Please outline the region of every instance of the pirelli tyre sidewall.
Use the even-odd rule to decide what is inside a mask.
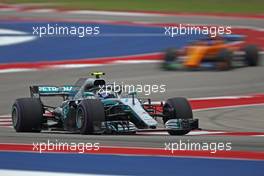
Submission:
[[[43,115],[43,107],[41,102],[40,99],[36,98],[21,98],[16,100],[12,107],[12,114],[11,112],[12,117],[12,121],[14,129],[18,132],[40,132],[42,127]]]
[[[82,100],[78,106],[76,112],[76,123],[77,127],[80,131],[81,134],[88,134],[101,133],[103,132],[101,128],[102,122],[106,121],[105,120],[105,116],[104,107],[101,101],[97,99],[84,99],[86,100]]]
[[[163,107],[163,112],[164,116],[163,121],[165,123],[170,119],[193,119],[193,115],[191,107],[187,99],[183,97],[178,97],[174,98],[171,98],[167,100]],[[172,135],[184,135],[190,132],[189,128],[188,130],[173,130],[169,131],[169,134]]]

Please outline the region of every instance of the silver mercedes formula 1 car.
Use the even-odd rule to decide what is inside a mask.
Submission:
[[[123,92],[121,88],[119,91],[113,91],[115,85],[106,83],[106,81],[100,77],[105,74],[102,72],[94,72],[92,78],[80,78],[74,85],[60,86],[30,86],[31,98],[20,98],[15,101],[12,107],[12,120],[14,128],[17,132],[39,132],[42,130],[62,130],[76,132],[83,134],[134,134],[141,131],[167,131],[172,135],[184,135],[195,129],[198,129],[198,119],[193,119],[193,115],[191,107],[189,103],[186,99],[181,97],[168,99],[165,103],[153,104],[150,99],[139,99],[136,92]],[[53,96],[62,97],[63,101],[58,106],[44,105],[43,97],[51,97]],[[158,118],[162,118],[163,124],[158,123]]]

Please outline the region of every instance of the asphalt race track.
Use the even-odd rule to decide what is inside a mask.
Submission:
[[[109,81],[124,82],[130,84],[137,84],[141,83],[150,84],[165,84],[167,89],[167,93],[150,95],[155,100],[164,100],[169,97],[184,96],[190,98],[199,97],[218,96],[237,95],[263,92],[263,67],[251,68],[241,68],[226,72],[207,71],[201,72],[173,72],[161,71],[158,64],[132,64],[119,66],[121,65],[75,69],[67,69],[32,72],[12,73],[4,73],[0,75],[2,88],[1,91],[2,99],[7,101],[1,101],[1,114],[8,114],[11,106],[15,98],[20,97],[24,97],[29,95],[28,85],[41,83],[61,85],[67,83],[73,83],[79,77],[87,76],[90,71],[102,70],[107,73],[106,77]],[[56,139],[66,141],[88,141],[99,142],[105,146],[118,146],[163,147],[165,141],[172,141],[184,140],[208,142],[225,141],[232,141],[233,149],[240,150],[262,150],[264,145],[263,141],[263,137],[241,136],[227,137],[229,136],[191,136],[175,137],[163,135],[123,136],[84,136],[77,134],[64,134],[60,132],[45,132],[45,134],[31,134],[27,133],[23,134],[14,133],[13,128],[1,128],[0,141],[10,143],[33,143],[36,139],[40,142],[50,139]],[[258,131],[263,132],[263,119],[261,119],[264,113],[263,105],[254,107],[245,107],[233,109],[225,109],[194,112],[195,116],[201,120],[201,128],[209,130],[246,131]]]
[[[149,95],[155,100],[165,100],[169,97],[173,97],[182,96],[190,98],[194,98],[220,96],[246,95],[264,92],[264,80],[263,57],[262,59],[262,66],[254,68],[240,68],[225,72],[210,71],[194,72],[181,72],[161,71],[158,64],[150,64],[110,65],[106,66],[72,69],[44,70],[35,72],[5,73],[0,73],[0,94],[1,98],[0,105],[0,115],[10,114],[10,109],[13,102],[16,98],[28,96],[29,92],[28,86],[34,84],[52,84],[59,85],[73,83],[77,78],[86,76],[92,71],[103,71],[107,73],[105,77],[108,81],[124,82],[128,84],[166,84],[166,93]],[[40,134],[22,133],[15,133],[12,128],[0,127],[0,143],[29,143],[46,141],[49,139],[57,139],[66,142],[100,142],[101,145],[106,146],[152,147],[157,148],[164,148],[164,143],[169,141],[176,142],[180,140],[198,142],[232,142],[232,149],[237,150],[247,150],[254,151],[263,150],[264,146],[264,140],[263,136],[223,136],[192,135],[176,137],[161,134],[155,135],[151,135],[145,134],[133,136],[108,136],[98,135],[84,136],[77,134],[70,134],[59,132],[44,132]],[[264,110],[263,106],[252,106],[250,107],[244,107],[216,110],[200,111],[194,112],[195,116],[201,120],[200,124],[202,129],[246,132],[252,131],[257,132],[263,132],[264,120],[263,118]],[[9,16],[48,18],[56,17],[61,18],[104,20],[148,21],[153,22],[166,22],[189,23],[196,22],[203,23],[233,25],[259,27],[263,28],[263,21],[257,20],[218,19],[195,17],[131,17],[92,15],[87,16],[70,14],[66,16],[51,13],[39,16],[35,14],[18,12],[0,12],[1,18]]]

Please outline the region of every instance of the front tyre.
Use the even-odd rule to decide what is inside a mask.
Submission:
[[[259,62],[259,50],[257,46],[255,45],[248,45],[244,48],[245,54],[245,61],[248,66],[258,66]]]
[[[164,116],[163,121],[165,124],[168,120],[173,119],[193,119],[193,115],[191,107],[187,99],[182,97],[178,97],[176,98],[171,98],[167,100],[163,107],[163,114]],[[168,131],[170,135],[184,135],[190,132],[189,128],[188,130],[170,130]]]
[[[43,108],[42,104],[40,100],[36,98],[21,98],[16,100],[12,107],[12,120],[13,126],[17,133],[18,132],[40,132],[43,119]]]
[[[101,133],[102,131],[101,126],[105,119],[104,107],[101,101],[97,99],[84,99],[86,100],[82,100],[80,104],[78,105],[76,113],[76,123],[77,127],[80,131],[81,134],[88,134]]]

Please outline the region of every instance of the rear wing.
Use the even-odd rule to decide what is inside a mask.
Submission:
[[[79,87],[69,85],[63,86],[49,86],[37,85],[39,86],[33,85],[35,86],[30,86],[30,93],[31,97],[40,98],[42,96],[59,96],[66,97],[75,95],[79,88]]]

